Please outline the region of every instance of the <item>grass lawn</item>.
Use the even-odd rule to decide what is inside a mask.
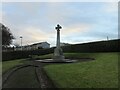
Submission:
[[[117,88],[118,86],[118,53],[69,53],[71,54],[67,53],[66,52],[65,56],[70,57],[88,57],[95,58],[95,60],[88,62],[82,62],[69,64],[51,65],[45,66],[44,68],[48,75],[55,83],[57,87],[62,88]],[[50,56],[49,54],[48,56]]]
[[[92,54],[88,53],[64,53],[65,58],[73,59],[76,58],[74,59],[79,58],[77,59],[82,58],[96,58],[96,56],[97,56],[101,53],[95,54],[97,53],[90,53]],[[52,58],[53,56],[53,54],[45,54],[47,55],[43,55],[37,56],[39,55],[34,55],[34,57],[33,58],[46,59]]]
[[[37,56],[39,55],[34,55],[33,58],[45,59],[50,58],[51,58],[53,54],[45,54],[47,55],[43,55]]]
[[[6,61],[2,62],[2,72],[4,73],[10,69],[11,68],[15,66],[23,64],[22,60],[23,61],[26,59],[20,59],[16,60]]]

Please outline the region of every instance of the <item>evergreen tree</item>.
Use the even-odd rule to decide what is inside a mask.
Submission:
[[[7,47],[5,46],[9,46],[12,42],[12,41],[14,38],[14,37],[10,31],[10,29],[2,24],[0,22],[0,29],[2,32],[2,46]]]

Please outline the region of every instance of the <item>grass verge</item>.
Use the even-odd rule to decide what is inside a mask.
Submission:
[[[13,67],[18,65],[22,65],[24,60],[26,59],[18,59],[16,60],[6,61],[2,62],[2,73],[4,73]]]

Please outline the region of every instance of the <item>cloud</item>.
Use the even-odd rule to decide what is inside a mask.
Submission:
[[[0,20],[2,23],[2,18],[3,14],[4,13],[0,12]]]
[[[63,28],[61,30],[61,41],[64,42],[74,42],[74,43],[87,41],[88,40],[96,40],[96,38],[103,37],[105,37],[101,34],[104,34],[105,30],[109,30],[108,34],[109,33],[112,33],[117,31],[112,29],[115,29],[116,25],[117,17],[116,19],[117,13],[115,10],[117,6],[114,6],[117,4],[111,3],[82,3],[84,2],[78,3],[65,3],[67,2],[61,3],[46,3],[40,2],[35,3],[31,2],[23,2],[21,3],[7,3],[3,4],[3,20],[5,25],[9,27],[14,35],[15,35],[16,39],[14,42],[16,42],[20,43],[20,36],[23,36],[23,44],[29,44],[37,42],[46,41],[53,45],[54,44],[56,43],[56,30],[54,29],[55,25],[59,23]],[[99,32],[99,31],[103,31],[104,32]],[[110,34],[108,35],[113,35],[111,34]]]
[[[42,3],[43,5],[45,4],[41,2],[41,3],[37,2],[20,2],[22,3],[17,3],[18,6],[17,7],[21,9],[23,12],[24,13],[30,14],[28,15],[30,16],[36,16],[39,12],[40,10],[41,12]]]
[[[2,21],[2,4],[0,2],[0,21]]]
[[[43,32],[45,31],[40,29],[40,28],[31,27],[27,27],[25,28],[21,28],[23,29],[18,32],[20,33],[16,33],[18,37],[15,38],[17,38],[15,42],[19,42],[19,36],[22,36],[23,38],[23,43],[26,44],[30,43],[28,44],[38,42],[47,41],[49,38],[49,36],[47,32]],[[24,32],[24,33],[23,34],[23,32]]]
[[[39,29],[34,27],[29,27],[25,29],[24,32],[25,34],[29,35],[32,39],[37,40],[44,40],[48,38],[48,35],[46,33]]]
[[[63,13],[63,11],[67,12],[66,11],[65,7],[63,10],[64,4],[65,3],[57,3],[53,2],[55,3],[48,3],[47,6],[48,10],[47,11],[47,19],[52,23],[59,23],[57,22],[62,23],[63,23],[65,19],[68,14],[70,15],[68,11],[68,13]]]
[[[77,33],[77,35],[82,33],[85,32],[86,32],[92,29],[93,27],[93,25],[89,24],[82,23],[78,24],[74,24],[70,26],[64,28],[64,26],[62,31],[61,29],[61,33],[63,33],[63,35],[66,35],[64,36],[69,35],[70,36],[71,35],[75,36]]]
[[[112,13],[117,13],[118,9],[118,2],[110,2],[108,3],[106,2],[103,7],[103,9],[105,12]]]

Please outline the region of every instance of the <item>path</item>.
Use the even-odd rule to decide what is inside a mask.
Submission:
[[[10,72],[8,75],[3,75],[3,76],[7,77],[5,76],[9,76],[3,85],[2,89],[3,88],[40,88],[38,89],[45,88],[55,88],[55,87],[49,77],[48,77],[43,69],[44,64],[43,64],[39,62],[34,61],[30,61],[26,63],[26,67],[25,68],[25,64],[23,68],[18,68],[17,66],[16,70],[12,70],[14,71],[10,70],[12,71],[12,75]],[[4,83],[4,80],[3,81]]]
[[[40,87],[38,82],[36,78],[34,67],[30,66],[29,67],[25,67],[18,70],[11,75],[3,86],[3,88],[39,88]]]

